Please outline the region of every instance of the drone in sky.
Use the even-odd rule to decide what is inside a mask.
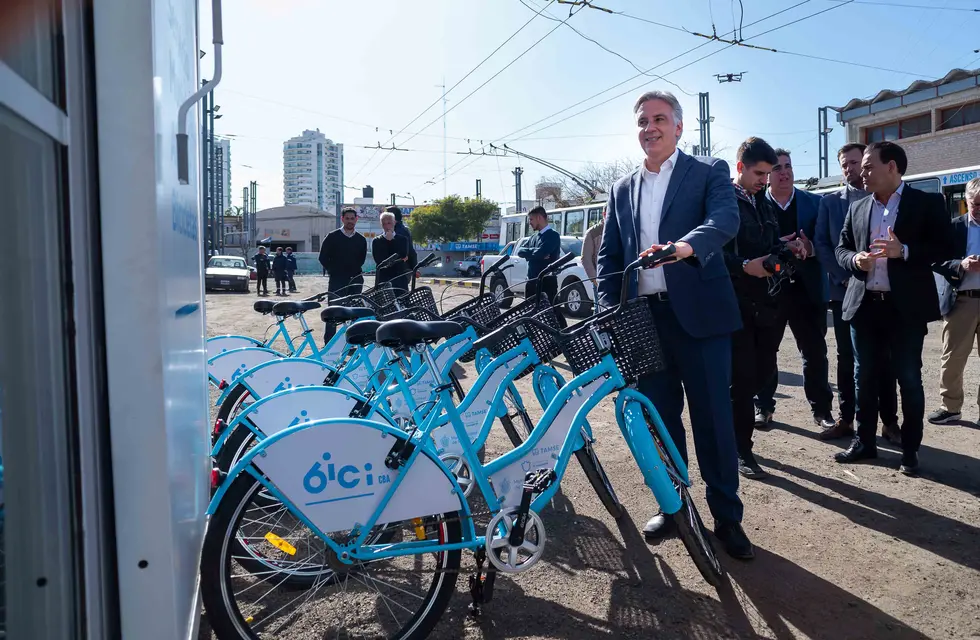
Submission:
[[[741,82],[743,74],[748,73],[744,71],[743,72],[733,73],[715,74],[716,79],[721,83]]]

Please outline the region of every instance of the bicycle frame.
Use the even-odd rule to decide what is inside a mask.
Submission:
[[[606,354],[597,365],[577,376],[555,394],[537,425],[522,445],[484,465],[478,460],[478,447],[469,442],[463,443],[463,456],[491,511],[496,512],[518,502],[511,497],[520,494],[521,486],[504,488],[507,478],[520,477],[537,463],[553,464],[557,480],[531,502],[531,510],[538,511],[549,502],[560,485],[573,451],[579,446],[586,415],[608,395],[621,389],[617,407],[624,411],[618,422],[644,477],[666,513],[676,512],[681,506],[680,499],[665,469],[654,441],[647,430],[645,410],[653,417],[654,425],[670,456],[682,475],[681,481],[688,484],[687,471],[652,403],[640,394],[626,387],[611,355]],[[300,508],[277,487],[280,471],[266,475],[251,466],[254,459],[282,440],[303,431],[351,422],[343,419],[327,419],[289,428],[257,445],[236,465],[212,501],[209,512],[213,511],[231,480],[244,471],[248,472],[318,535],[345,563],[460,549],[475,549],[486,544],[485,536],[477,536],[470,519],[464,525],[462,542],[442,544],[419,540],[375,547],[364,545],[372,529],[380,523],[394,496],[421,455],[434,464],[449,481],[448,492],[453,498],[452,507],[440,512],[463,511],[464,517],[470,515],[469,507],[454,476],[426,445],[414,447],[370,514],[363,522],[358,520],[352,530],[355,539],[345,544],[334,541]],[[414,433],[409,434],[380,424],[362,421],[350,426],[366,426],[411,442],[426,442],[437,425],[447,418],[460,441],[464,440],[466,430],[459,412],[452,402],[449,389],[441,384],[438,398],[441,411],[431,413]],[[474,388],[486,384],[497,369],[506,367],[505,383],[496,387],[493,404],[499,404],[508,385],[527,367],[539,363],[530,342],[525,337],[516,347],[496,358],[483,370]],[[306,502],[306,507],[328,502],[357,499],[362,496],[350,496],[316,502]],[[398,502],[410,503],[413,498],[406,492]],[[432,485],[426,491],[442,495],[437,485]],[[545,439],[558,426],[558,431]]]

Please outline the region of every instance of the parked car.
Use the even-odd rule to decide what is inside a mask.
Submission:
[[[472,278],[480,276],[482,272],[481,269],[481,257],[479,256],[466,258],[456,264],[455,271],[461,275]]]
[[[248,292],[251,275],[250,269],[243,257],[223,255],[219,255],[210,257],[205,272],[205,290],[225,289],[243,292]]]
[[[571,267],[560,273],[558,277],[559,284],[558,303],[563,304],[562,309],[568,315],[575,317],[586,317],[592,313],[593,302],[593,288],[582,266],[581,258],[582,240],[571,236],[561,236],[561,255],[571,253],[576,256]],[[495,295],[501,308],[506,309],[512,307],[514,295],[524,295],[527,272],[527,261],[516,256],[517,250],[525,244],[529,238],[522,238],[507,244],[499,255],[486,255],[481,260],[481,273],[488,267],[492,265],[502,256],[508,256],[509,260],[501,266],[513,265],[512,267],[496,273],[492,276],[488,285],[490,291]]]

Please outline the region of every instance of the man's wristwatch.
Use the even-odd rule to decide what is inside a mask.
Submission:
[[[748,259],[744,259],[742,265],[743,271],[750,262],[750,260]]]

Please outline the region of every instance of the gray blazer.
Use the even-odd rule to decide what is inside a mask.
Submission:
[[[952,220],[951,227],[952,244],[954,249],[953,258],[947,261],[939,262],[933,265],[939,298],[940,313],[945,317],[951,312],[955,304],[957,289],[961,282],[963,274],[960,262],[967,256],[969,220],[969,213]]]
[[[600,221],[599,223],[588,230],[584,239],[582,249],[582,265],[587,275],[590,279],[595,280],[597,276],[598,254],[601,244],[601,240],[604,227],[604,222]]]

